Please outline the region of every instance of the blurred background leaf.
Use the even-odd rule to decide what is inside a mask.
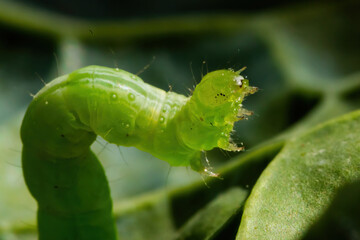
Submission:
[[[326,120],[360,108],[360,31],[358,27],[360,18],[358,1],[255,1],[154,1],[132,1],[128,2],[91,0],[87,1],[1,0],[0,8],[0,152],[0,239],[35,239],[35,221],[36,207],[23,182],[21,168],[21,146],[19,131],[22,117],[31,98],[45,83],[60,75],[90,64],[118,67],[140,75],[146,82],[167,90],[171,87],[173,91],[187,95],[206,72],[222,68],[235,68],[248,67],[245,73],[253,86],[259,87],[260,91],[246,100],[243,105],[256,113],[249,121],[241,121],[236,124],[233,139],[239,143],[243,142],[248,150],[236,156],[215,150],[207,154],[211,162],[219,168],[224,180],[207,180],[208,188],[197,174],[183,168],[170,168],[166,163],[136,149],[112,146],[100,139],[92,146],[104,165],[110,182],[119,233],[125,239],[168,239],[195,213],[218,195],[233,186],[241,187],[250,191],[262,172],[289,139]],[[219,230],[217,239],[234,239],[241,219],[241,211]]]

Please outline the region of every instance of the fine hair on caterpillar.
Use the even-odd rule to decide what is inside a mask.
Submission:
[[[257,88],[249,86],[249,81],[240,75],[242,70],[234,71],[230,69],[213,71],[205,75],[189,97],[172,92],[167,92],[146,83],[139,77],[123,70],[97,66],[88,66],[59,77],[48,83],[35,95],[26,112],[21,129],[21,136],[23,144],[22,159],[24,178],[31,193],[38,202],[38,226],[40,239],[117,239],[112,213],[112,204],[109,187],[103,168],[90,147],[99,135],[108,142],[123,146],[133,146],[167,162],[172,166],[188,166],[205,176],[218,177],[213,171],[204,153],[216,147],[228,151],[240,151],[244,148],[233,143],[230,136],[235,122],[245,118],[252,113],[242,108],[242,101],[248,95],[256,92]],[[59,227],[66,229],[59,236],[52,232],[59,233]]]

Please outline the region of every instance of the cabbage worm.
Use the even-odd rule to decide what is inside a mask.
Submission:
[[[249,86],[249,82],[240,75],[241,71],[221,70],[208,73],[196,87],[191,98],[172,92],[167,92],[145,83],[137,76],[122,70],[96,66],[89,66],[53,80],[37,93],[27,110],[21,128],[21,136],[23,143],[22,161],[25,180],[30,191],[38,203],[38,225],[40,239],[116,239],[115,229],[111,213],[112,205],[107,181],[102,167],[90,149],[90,145],[94,142],[97,135],[114,144],[126,146],[134,146],[168,162],[171,166],[190,166],[196,171],[212,176],[216,176],[201,158],[201,152],[210,150],[216,147],[231,151],[239,151],[243,149],[231,142],[230,136],[235,122],[247,116],[250,112],[243,109],[241,103],[246,95],[254,93],[257,88]]]

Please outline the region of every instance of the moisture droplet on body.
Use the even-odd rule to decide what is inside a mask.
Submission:
[[[130,124],[125,122],[123,122],[122,121],[121,126],[125,128],[129,128],[130,126]]]
[[[111,99],[114,100],[118,99],[117,98],[117,95],[114,93],[111,94]]]
[[[135,95],[131,93],[130,94],[129,92],[128,97],[130,101],[134,101],[135,99]]]

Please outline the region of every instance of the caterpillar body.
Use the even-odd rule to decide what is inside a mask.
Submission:
[[[196,87],[191,98],[172,92],[167,92],[145,83],[137,76],[122,70],[96,66],[88,66],[56,79],[49,83],[35,95],[24,117],[21,129],[23,148],[22,158],[25,180],[30,191],[38,203],[38,225],[40,239],[116,239],[115,229],[111,215],[112,204],[104,171],[90,147],[98,135],[111,143],[126,146],[134,146],[141,150],[148,152],[174,166],[190,166],[196,171],[212,176],[216,176],[201,158],[201,151],[207,151],[216,147],[231,151],[243,150],[231,142],[230,136],[234,123],[251,113],[242,108],[241,102],[246,95],[254,93],[258,88],[249,86],[249,82],[240,75],[241,71],[221,70],[208,73]],[[65,226],[62,234],[54,236],[52,231],[60,226]]]

